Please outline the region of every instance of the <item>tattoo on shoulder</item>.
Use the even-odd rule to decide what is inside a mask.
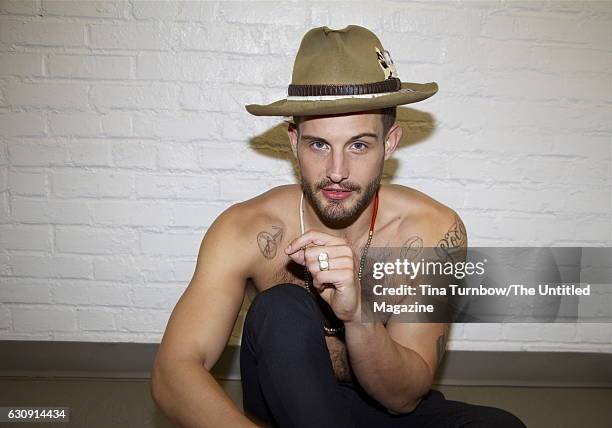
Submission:
[[[448,248],[458,247],[463,245],[466,241],[467,236],[465,228],[460,218],[455,214],[455,220],[453,224],[445,234],[443,238],[438,242],[438,246]]]
[[[443,237],[437,244],[436,249],[436,253],[445,260],[454,261],[453,253],[453,249],[458,249],[467,246],[467,235],[465,227],[459,216],[455,215],[455,221]]]
[[[283,228],[276,226],[272,226],[273,232],[262,231],[258,233],[257,237],[257,241],[259,248],[263,255],[267,259],[272,259],[276,256],[278,245],[282,240],[283,234]]]
[[[445,352],[447,339],[448,339],[448,326],[445,326],[442,335],[441,335],[437,338],[436,345],[436,350],[437,360],[438,364],[440,364],[443,358],[443,356]]]

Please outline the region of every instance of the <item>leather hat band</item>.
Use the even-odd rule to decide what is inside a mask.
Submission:
[[[383,81],[361,84],[333,84],[311,85],[298,85],[290,84],[288,90],[288,96],[331,96],[354,95],[370,94],[396,92],[401,89],[401,82],[399,78],[389,78]]]

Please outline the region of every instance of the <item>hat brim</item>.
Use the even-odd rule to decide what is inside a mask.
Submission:
[[[283,99],[266,105],[251,104],[246,106],[246,110],[250,113],[257,116],[306,116],[317,115],[340,114],[371,110],[379,109],[413,103],[427,99],[438,91],[438,85],[434,82],[421,84],[417,83],[402,82],[400,91],[389,94],[368,98],[345,98],[333,100],[317,101],[296,101]]]

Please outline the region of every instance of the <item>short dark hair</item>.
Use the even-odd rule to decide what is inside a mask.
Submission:
[[[385,138],[388,132],[396,121],[397,107],[393,106],[394,107],[389,107],[381,110],[383,127],[383,138]]]
[[[383,128],[383,140],[386,136],[386,135],[396,121],[397,108],[398,107],[395,106],[381,109],[381,117]],[[293,116],[293,123],[295,124],[299,136],[299,123],[303,120],[303,116]]]

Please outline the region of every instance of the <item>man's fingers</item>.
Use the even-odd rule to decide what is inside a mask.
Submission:
[[[334,268],[343,268],[353,266],[353,260],[352,251],[350,248],[342,246],[311,246],[313,247],[308,247],[302,251],[298,251],[288,256],[297,263],[308,267],[310,271],[319,270],[319,255],[324,252],[327,253],[327,260],[331,269]]]
[[[333,257],[330,253],[328,261],[329,270],[348,269],[354,269],[354,263],[352,258],[347,256]],[[321,271],[318,258],[318,251],[314,257],[307,255],[306,260],[306,264],[308,269],[311,273]]]
[[[307,263],[318,261],[321,253],[327,253],[327,257],[330,262],[332,259],[347,258],[352,258],[352,251],[349,247],[345,246],[317,246],[313,247],[309,247],[304,250],[304,253]]]
[[[310,230],[293,240],[285,249],[286,254],[290,255],[307,246],[310,244],[318,246],[329,245],[341,245],[347,243],[341,238],[337,237],[315,230]]]
[[[306,263],[304,256],[304,251],[297,251],[297,252],[290,254],[287,256],[297,263],[301,265],[305,265]]]
[[[333,269],[335,270],[324,271],[320,271],[313,273],[313,286],[318,290],[324,286],[324,284],[337,284],[344,283],[353,279],[353,269]]]

